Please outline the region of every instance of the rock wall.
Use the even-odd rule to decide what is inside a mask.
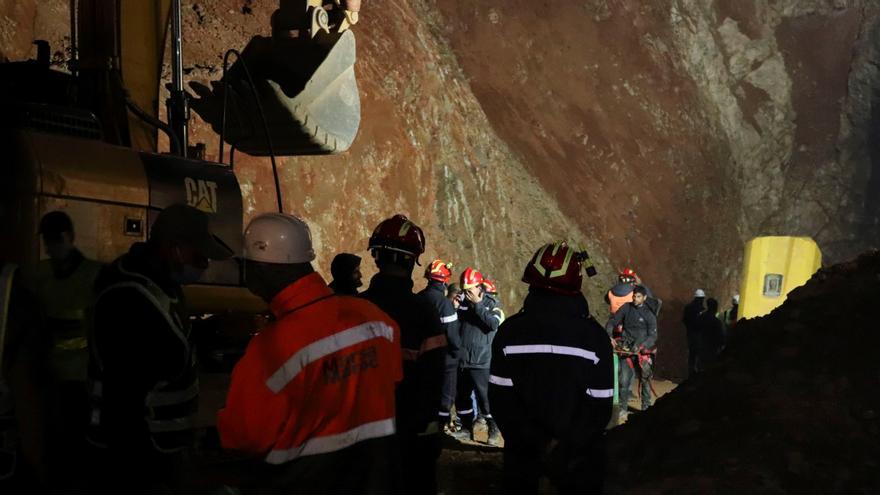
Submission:
[[[323,272],[336,252],[349,250],[368,258],[365,241],[378,220],[400,211],[426,228],[429,257],[450,258],[460,269],[472,264],[497,278],[509,313],[518,309],[526,288],[518,281],[524,264],[538,244],[563,237],[584,243],[597,260],[600,276],[585,284],[594,312],[604,318],[601,297],[619,267],[634,266],[663,301],[660,373],[680,377],[685,351],[678,317],[693,288],[700,286],[725,299],[736,290],[743,242],[752,236],[771,233],[815,236],[830,260],[839,260],[880,242],[880,151],[874,138],[880,131],[878,96],[880,51],[879,7],[869,0],[659,0],[587,0],[576,2],[426,0],[368,1],[356,30],[363,116],[361,131],[351,151],[339,156],[280,159],[286,210],[299,213],[312,223]],[[228,47],[242,48],[253,34],[268,34],[273,1],[189,0],[184,2],[187,78],[203,83],[220,77],[221,56]],[[61,64],[67,49],[67,1],[0,1],[0,58],[27,58],[32,38],[48,38],[57,48],[55,59]],[[268,160],[237,154],[236,161],[248,216],[276,208]],[[216,158],[217,138],[198,118],[193,124],[193,142],[206,142],[210,158]]]

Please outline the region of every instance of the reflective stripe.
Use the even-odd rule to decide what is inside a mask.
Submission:
[[[512,387],[513,383],[512,379],[493,375],[490,375],[489,382],[496,385],[503,386]]]
[[[612,398],[614,393],[614,389],[590,389],[588,388],[586,392],[589,396],[597,398]]]
[[[441,411],[437,414],[442,417],[449,417],[450,415],[450,413],[446,411]]]
[[[273,450],[266,456],[266,462],[270,464],[281,464],[305,456],[333,452],[349,447],[361,441],[392,435],[396,432],[393,417],[388,419],[367,423],[347,431],[341,433],[309,439],[301,445],[287,450]]]
[[[71,351],[82,350],[87,348],[87,341],[86,337],[74,337],[74,338],[59,340],[54,346],[56,349],[64,351]]]
[[[442,334],[427,338],[423,341],[420,349],[420,353],[424,353],[438,348],[445,347],[447,344],[447,340],[446,335]]]
[[[579,357],[593,361],[594,364],[598,364],[599,359],[594,352],[588,350],[575,347],[551,345],[543,344],[545,345],[527,345],[507,346],[503,348],[504,355],[515,354],[540,354],[547,353],[561,355],[567,355]]]
[[[186,390],[174,390],[170,391],[154,390],[148,393],[145,399],[145,404],[149,407],[159,407],[173,405],[178,405],[189,401],[199,396],[199,383],[197,379]]]
[[[472,414],[473,412],[473,408],[465,410],[457,411],[458,414]]]
[[[440,319],[441,323],[450,323],[454,321],[457,321],[458,319],[457,313],[449,316],[441,317]]]
[[[288,384],[309,364],[329,355],[351,346],[376,338],[381,337],[393,342],[393,329],[383,322],[375,321],[362,324],[334,334],[316,341],[302,348],[284,363],[266,382],[267,387],[275,393],[279,392]]]
[[[160,433],[180,431],[189,430],[195,427],[195,417],[185,417],[166,420],[147,419],[147,424],[150,432],[155,433]]]

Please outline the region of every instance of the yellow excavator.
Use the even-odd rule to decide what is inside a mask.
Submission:
[[[45,257],[36,232],[41,215],[53,210],[63,210],[75,221],[78,245],[86,256],[109,263],[135,242],[146,239],[156,214],[171,203],[187,203],[208,212],[220,238],[238,252],[243,220],[241,189],[232,165],[203,161],[203,145],[190,145],[187,133],[191,107],[220,134],[220,161],[224,161],[224,146],[254,155],[273,157],[338,153],[350,148],[360,124],[360,100],[354,72],[355,40],[351,27],[358,21],[360,0],[280,0],[271,18],[271,37],[255,36],[241,52],[233,49],[225,53],[223,77],[208,87],[191,84],[192,95],[184,88],[181,0],[71,0],[71,39],[74,53],[67,72],[51,69],[49,44],[38,40],[36,60],[0,64],[0,140],[4,154],[0,169],[0,258],[26,267]],[[244,289],[239,266],[235,260],[213,264],[198,284],[187,290],[192,310],[197,313],[257,309],[261,304]],[[164,47],[170,35],[172,78],[166,103],[168,122],[159,121],[159,99]],[[157,153],[158,132],[167,133],[172,152]],[[281,209],[282,189],[275,169],[277,207]]]

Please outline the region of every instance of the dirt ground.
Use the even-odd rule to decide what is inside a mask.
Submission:
[[[489,446],[485,443],[487,435],[485,429],[478,429],[475,434],[477,441],[460,441],[448,436],[444,438],[444,448],[438,463],[438,475],[441,495],[489,494],[503,494],[501,487],[502,448]],[[654,387],[659,399],[676,388],[677,384],[667,380],[654,380]],[[629,404],[631,412],[640,409],[639,400],[631,399]],[[634,416],[640,413],[630,414]],[[608,427],[614,428],[613,424]]]

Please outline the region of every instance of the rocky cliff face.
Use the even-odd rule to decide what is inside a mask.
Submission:
[[[816,237],[830,261],[853,255],[878,241],[880,153],[874,144],[880,130],[877,93],[880,82],[880,6],[868,0],[666,0],[655,2],[623,0],[469,2],[461,0],[378,0],[366,3],[362,22],[356,26],[363,116],[360,133],[351,151],[341,156],[281,159],[286,210],[299,213],[312,223],[324,272],[334,252],[351,251],[365,255],[366,238],[379,219],[401,211],[427,229],[428,257],[449,257],[459,268],[473,264],[497,278],[509,312],[518,308],[525,289],[518,281],[522,267],[537,245],[560,237],[582,242],[598,260],[599,276],[585,285],[596,315],[605,313],[601,297],[619,267],[634,266],[665,303],[660,371],[675,376],[682,367],[684,352],[677,314],[697,285],[725,298],[736,289],[743,241],[760,234],[796,234]],[[184,2],[188,78],[204,83],[219,78],[222,52],[231,47],[242,48],[253,34],[267,34],[273,2],[206,0]],[[63,61],[67,21],[66,1],[0,1],[0,57],[27,58],[32,38],[47,38],[60,49],[55,58]],[[248,216],[275,208],[269,161],[239,154],[236,159]],[[194,122],[194,141],[207,143],[210,157],[218,139],[203,122]]]

